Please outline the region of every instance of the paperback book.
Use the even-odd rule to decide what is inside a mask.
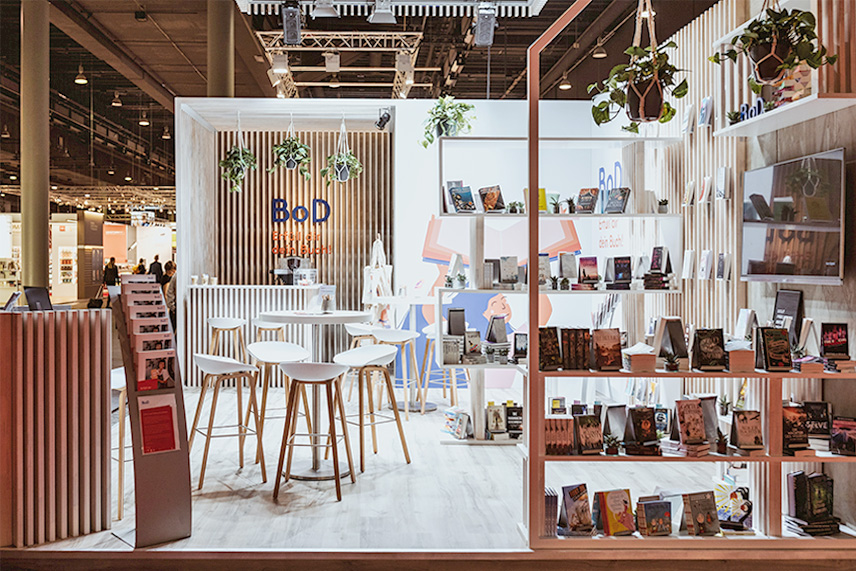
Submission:
[[[611,536],[618,535],[629,535],[636,531],[635,520],[632,510],[630,493],[628,489],[618,489],[609,491],[601,492],[599,496],[599,513],[602,521],[604,533]]]
[[[540,362],[539,366],[541,371],[551,371],[558,370],[562,364],[558,331],[556,327],[549,326],[539,328],[539,354]]]
[[[791,353],[787,330],[771,327],[760,327],[759,331],[761,343],[761,352],[763,356],[763,368],[772,372],[786,372],[792,369]]]
[[[585,483],[562,487],[562,505],[559,514],[560,535],[580,535],[587,536],[592,534],[594,528],[591,510],[586,485]]]
[[[630,188],[622,187],[609,189],[606,205],[604,211],[610,214],[620,214],[624,213],[630,194]]]
[[[763,433],[761,422],[761,416],[760,411],[734,410],[732,414],[732,427],[730,439],[732,444],[737,448],[745,450],[764,450]]]
[[[576,206],[576,212],[584,214],[593,214],[597,204],[599,189],[597,188],[582,188],[580,190]]]
[[[578,454],[600,454],[603,450],[603,436],[600,419],[599,417],[593,414],[574,415],[574,423],[576,434],[577,448]]]
[[[496,185],[487,187],[480,188],[478,192],[483,206],[486,213],[497,212],[504,212],[505,206],[501,190],[499,185]]]
[[[856,455],[856,418],[850,417],[837,416],[833,418],[832,423],[829,450],[835,454],[852,456]]]
[[[641,501],[637,503],[637,524],[641,535],[646,536],[656,536],[669,535],[672,533],[671,514],[671,501],[653,500],[651,501]]]
[[[783,406],[783,451],[787,454],[791,453],[796,450],[807,449],[809,445],[808,439],[807,418],[806,413],[802,406]]]
[[[678,432],[681,444],[700,444],[704,442],[706,437],[704,417],[700,399],[683,399],[676,401],[676,415]]]
[[[604,371],[615,371],[620,370],[622,362],[620,346],[620,333],[618,329],[614,328],[608,329],[595,329],[592,333],[593,350],[595,359],[595,363],[597,370]]]
[[[579,283],[590,284],[596,284],[599,280],[597,261],[597,257],[591,256],[593,257],[581,257],[579,261],[580,264],[578,276]]]
[[[806,416],[806,427],[808,432],[809,438],[829,439],[831,434],[832,406],[830,402],[816,401],[804,401],[803,406]]]
[[[462,187],[450,188],[449,191],[451,199],[451,202],[456,213],[472,213],[476,212],[476,203],[471,190],[470,186],[464,186]]]
[[[821,323],[821,356],[828,359],[839,360],[849,360],[849,349],[848,330],[847,323]]]
[[[715,500],[714,491],[703,491],[705,492],[692,493],[683,495],[684,503],[684,514],[687,530],[690,535],[702,536],[707,535],[715,535],[720,532],[719,522]]]
[[[624,436],[623,440],[625,444],[631,443],[646,446],[659,444],[659,440],[657,436],[654,414],[654,408],[650,407],[633,407],[628,410],[628,417],[626,423]]]

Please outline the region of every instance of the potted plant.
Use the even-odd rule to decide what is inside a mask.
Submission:
[[[460,273],[456,275],[456,285],[457,289],[465,289],[466,281],[466,276],[464,273]]]
[[[557,276],[552,276],[550,277],[551,285],[551,289],[554,290],[558,290],[558,283],[559,277]]]
[[[231,182],[230,192],[240,192],[244,178],[249,170],[255,170],[257,167],[257,160],[255,155],[247,148],[240,145],[235,145],[226,153],[226,157],[219,162],[219,166],[224,169],[221,177]]]
[[[272,150],[274,157],[273,165],[266,171],[269,173],[273,172],[277,167],[284,167],[288,170],[298,169],[300,174],[308,181],[311,177],[308,168],[311,159],[310,155],[311,149],[308,145],[301,143],[299,139],[293,135],[289,135],[280,143],[273,146]]]
[[[487,363],[493,363],[495,359],[495,349],[491,344],[486,344],[484,350]]]
[[[424,121],[424,137],[421,143],[425,149],[434,142],[438,136],[454,136],[460,133],[468,133],[472,127],[472,121],[476,118],[470,114],[474,108],[474,105],[455,101],[453,96],[445,96],[438,99],[436,104],[429,112],[428,118]]]
[[[595,91],[608,96],[592,106],[592,116],[597,125],[608,123],[617,117],[623,108],[632,123],[621,128],[626,131],[638,133],[638,123],[657,121],[667,123],[675,116],[676,110],[665,99],[666,93],[678,99],[687,95],[688,87],[686,79],[677,84],[676,75],[680,70],[669,62],[669,56],[664,50],[678,47],[674,40],[656,48],[650,47],[631,46],[624,52],[631,57],[630,63],[614,66],[601,87],[597,82],[588,86],[588,93]]]
[[[729,125],[733,125],[737,124],[740,120],[740,115],[741,115],[740,111],[736,110],[731,110],[733,111],[728,111],[726,115]]]
[[[343,153],[338,153],[328,156],[326,160],[327,166],[320,171],[320,175],[327,180],[327,185],[334,181],[342,183],[358,177],[361,173],[363,169],[362,164],[350,150]]]
[[[561,202],[558,196],[553,196],[551,200],[550,205],[554,214],[559,214],[560,212],[560,208]]]
[[[727,447],[728,441],[727,437],[723,434],[719,428],[717,428],[717,453],[724,455],[727,453]]]
[[[765,101],[763,106],[764,112],[769,112],[775,110],[778,106],[776,101]]]
[[[669,213],[668,212],[668,199],[660,199],[658,202],[658,213],[663,214]]]
[[[762,84],[773,84],[781,81],[787,71],[795,68],[803,62],[815,69],[827,64],[833,64],[838,60],[838,55],[828,55],[825,47],[817,44],[816,17],[810,12],[797,9],[776,11],[772,8],[768,8],[731,39],[731,46],[725,52],[718,52],[709,57],[710,61],[719,64],[726,59],[736,62],[739,55],[744,54],[748,57],[752,66],[752,75],[747,79],[753,92],[760,93]]]
[[[496,361],[500,364],[504,365],[508,364],[508,357],[509,349],[506,347],[502,347],[500,348],[496,348],[495,353],[496,351]]]
[[[605,434],[603,439],[605,450],[606,455],[619,455],[620,442],[619,438],[610,432],[610,433]]]
[[[453,279],[451,275],[447,275],[446,274],[445,279],[444,287],[448,288],[452,288],[453,286]]]
[[[664,364],[665,370],[671,372],[675,372],[679,370],[679,359],[675,353],[671,352],[667,352],[664,358]]]
[[[722,395],[719,400],[719,413],[721,416],[725,416],[728,414],[731,403],[725,395]]]
[[[524,203],[520,202],[513,201],[508,204],[508,212],[511,214],[524,213]]]
[[[565,200],[565,202],[567,205],[569,214],[574,214],[575,212],[575,199],[572,197],[570,197]]]
[[[570,282],[569,278],[565,277],[563,277],[560,282],[560,289],[564,291],[570,290]]]

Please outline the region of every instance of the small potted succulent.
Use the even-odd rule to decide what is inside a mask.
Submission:
[[[734,125],[740,122],[740,118],[741,112],[738,110],[727,111],[726,115],[729,125]]]
[[[446,275],[445,278],[444,283],[444,287],[448,288],[452,288],[454,284],[453,283],[453,279],[451,275]]]
[[[825,47],[817,44],[816,17],[810,12],[797,9],[776,11],[772,8],[767,8],[738,34],[731,39],[730,46],[726,51],[713,54],[708,59],[714,63],[719,64],[728,59],[735,63],[739,55],[746,54],[752,66],[752,75],[747,79],[751,88],[755,93],[760,93],[762,84],[772,85],[783,79],[787,71],[795,68],[803,62],[815,70],[826,64],[832,65],[838,60],[838,55],[828,55]]]
[[[224,169],[221,177],[231,182],[230,192],[240,192],[246,175],[249,170],[255,170],[257,167],[257,160],[255,155],[247,148],[240,145],[235,145],[226,153],[226,157],[219,162],[219,166]]]
[[[667,214],[668,212],[668,199],[660,199],[658,202],[658,213],[663,214]]]
[[[807,351],[805,346],[797,346],[792,349],[792,359],[801,359],[807,355]]]
[[[775,110],[779,104],[775,101],[765,101],[763,106],[764,112],[769,112]]]
[[[566,291],[570,290],[570,282],[569,278],[565,277],[563,277],[560,282],[560,288],[561,290]]]
[[[671,352],[667,352],[664,358],[664,364],[665,370],[671,372],[675,372],[679,370],[679,359],[675,353]]]
[[[493,363],[495,360],[495,348],[489,344],[485,344],[484,353],[485,353],[486,361],[489,363]]]
[[[724,455],[727,453],[727,448],[728,440],[724,433],[717,427],[717,453]]]
[[[509,349],[506,347],[502,347],[500,348],[496,348],[495,352],[496,354],[496,361],[500,364],[504,365],[508,364],[508,357]]]
[[[604,435],[603,441],[606,455],[618,455],[620,447],[620,442],[619,438],[610,432]]]
[[[508,204],[508,213],[513,214],[521,213],[520,214],[524,213],[524,204],[521,202],[513,201]]]
[[[466,283],[466,275],[463,273],[458,273],[456,276],[456,283],[455,287],[458,289],[465,289]]]
[[[558,290],[559,288],[558,284],[559,278],[558,276],[552,276],[550,277],[551,285],[551,289],[554,290]]]
[[[550,205],[553,213],[555,214],[559,214],[561,210],[561,201],[558,196],[554,196],[551,200]]]
[[[730,407],[731,403],[725,395],[722,395],[719,399],[718,404],[719,402],[719,414],[722,416],[726,416],[729,412]]]
[[[570,197],[564,200],[567,205],[567,209],[569,214],[574,214],[575,212],[575,199],[572,197]]]
[[[288,170],[293,170],[298,169],[299,173],[308,181],[311,177],[308,168],[311,159],[310,155],[311,149],[308,145],[302,144],[297,136],[289,135],[280,143],[273,146],[272,150],[274,157],[273,165],[266,171],[270,173],[279,167],[284,167]]]
[[[421,143],[424,148],[428,148],[436,139],[442,136],[455,136],[459,134],[468,133],[472,128],[472,123],[475,117],[471,115],[475,105],[455,101],[452,95],[439,98],[434,106],[429,112],[428,118],[424,121],[424,137]]]
[[[326,160],[327,166],[320,171],[321,177],[327,179],[327,186],[334,181],[343,183],[356,178],[361,174],[363,167],[361,163],[351,151],[347,151],[328,156]]]

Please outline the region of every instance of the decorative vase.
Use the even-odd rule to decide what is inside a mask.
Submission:
[[[619,452],[617,447],[607,447],[605,451],[607,455],[618,455]]]
[[[461,281],[457,280],[456,279],[454,288],[457,289],[465,289],[466,282],[465,281]]]
[[[719,412],[720,416],[725,416],[728,414],[729,410],[729,405],[719,405]]]
[[[657,121],[661,116],[663,100],[663,88],[659,81],[653,78],[648,80],[636,83],[629,84],[627,89],[626,110],[628,116],[632,121],[639,122],[646,122]]]
[[[561,290],[566,291],[570,290],[570,284],[568,283],[561,283],[560,286]]]
[[[776,70],[788,56],[792,48],[790,42],[785,38],[779,37],[772,42],[753,45],[749,50],[749,57],[752,64],[753,72],[756,81],[760,83],[773,83],[781,80],[787,72],[787,70]]]
[[[297,160],[296,159],[292,157],[287,157],[285,163],[285,168],[288,170],[293,170],[297,168],[298,164]]]
[[[669,362],[665,363],[665,370],[671,372],[677,372],[679,369],[679,364],[677,363],[667,363]]]
[[[660,204],[659,206],[658,204],[658,213],[661,214],[667,214],[668,212],[668,205],[664,205]]]

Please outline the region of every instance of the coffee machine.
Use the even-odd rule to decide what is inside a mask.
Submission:
[[[277,267],[270,272],[275,276],[276,283],[283,285],[294,285],[294,270],[299,268],[301,265],[302,258],[294,256],[282,257],[277,259]]]

